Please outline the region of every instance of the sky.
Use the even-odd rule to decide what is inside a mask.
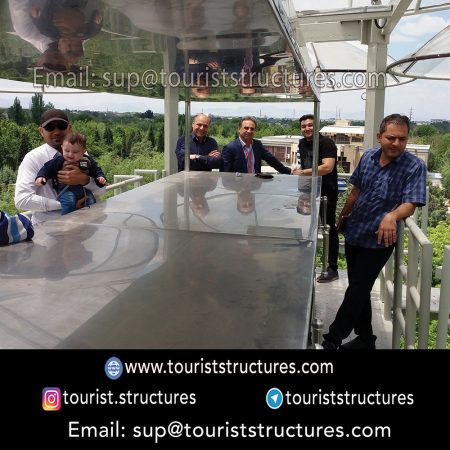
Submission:
[[[431,119],[450,119],[450,81],[418,80],[411,83],[386,89],[385,100],[385,115],[396,112],[409,115],[416,121],[427,121]],[[418,15],[402,18],[389,39],[388,53],[392,58],[399,59],[415,51],[441,30],[450,25],[450,10]],[[55,107],[82,110],[97,110],[122,112],[133,111],[141,112],[150,109],[156,113],[164,113],[163,100],[113,94],[99,93],[97,94],[45,94],[44,101],[53,103]],[[303,114],[313,112],[313,104],[300,102],[276,103],[236,103],[192,102],[190,111],[194,114],[200,112],[224,116],[238,116],[244,113],[260,117],[296,118]],[[320,107],[322,119],[337,117],[352,119],[363,119],[365,106],[363,89],[336,93],[322,93]],[[32,94],[18,94],[0,93],[0,107],[10,107],[16,95],[20,100],[23,107],[28,107]],[[315,0],[316,8],[335,8],[347,5],[349,0]],[[12,81],[0,80],[0,89],[15,89]],[[305,9],[305,0],[294,0],[298,9]],[[179,107],[180,114],[184,112],[184,102],[180,102]],[[369,4],[366,0],[359,4]],[[359,6],[357,0],[353,4]]]

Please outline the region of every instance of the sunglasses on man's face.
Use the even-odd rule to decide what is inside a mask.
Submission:
[[[55,130],[55,128],[58,128],[60,130],[66,130],[68,126],[68,123],[64,122],[60,121],[62,122],[52,122],[43,127],[47,132],[51,132]]]

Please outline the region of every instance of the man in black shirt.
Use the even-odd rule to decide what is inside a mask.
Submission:
[[[337,159],[337,149],[335,143],[330,139],[319,134],[319,148],[318,175],[322,177],[322,195],[327,197],[327,214],[326,221],[329,226],[329,245],[328,266],[326,274],[322,274],[317,278],[317,282],[323,283],[333,281],[338,279],[338,263],[339,241],[335,221],[337,198],[338,196],[336,163]],[[298,161],[301,166],[294,174],[312,176],[313,145],[314,125],[314,115],[304,115],[299,120],[301,133],[304,138],[299,140],[298,151]]]

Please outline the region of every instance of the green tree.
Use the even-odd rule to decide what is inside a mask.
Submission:
[[[148,133],[148,140],[149,140],[152,147],[156,146],[155,145],[155,134],[152,125],[150,125]]]
[[[17,170],[19,165],[22,161],[26,154],[32,149],[28,135],[26,132],[21,132],[21,137],[19,149],[18,151],[16,164],[14,169]]]
[[[16,97],[14,101],[12,106],[8,109],[8,117],[19,125],[24,125],[27,121],[26,115],[21,105],[20,100]]]
[[[443,177],[442,181],[442,185],[444,190],[444,194],[448,200],[449,197],[450,199],[450,164],[447,164],[443,169],[441,173]]]
[[[151,119],[153,119],[154,115],[154,113],[150,110],[145,111],[142,115],[141,113],[141,116],[142,118]]]
[[[422,124],[424,125],[419,125],[414,129],[413,134],[413,135],[421,137],[429,137],[433,135],[438,133],[438,132],[437,128],[431,125],[427,124]]]
[[[108,145],[112,145],[114,142],[113,132],[112,131],[109,125],[106,125],[104,134],[103,138],[106,144]]]
[[[444,191],[442,188],[431,185],[431,183],[428,183],[429,191],[429,202],[428,206],[429,214],[429,218],[428,223],[430,227],[435,227],[439,222],[447,220],[448,216],[446,202],[447,204],[447,199]]]
[[[155,148],[156,146],[156,151],[160,152],[164,152],[164,130],[159,128],[156,134],[156,143]]]
[[[433,252],[433,286],[436,286],[438,283],[434,276],[435,272],[437,266],[442,266],[443,262],[444,248],[446,245],[450,245],[450,220],[445,222],[440,222],[436,227],[428,229],[428,237],[432,244]]]
[[[41,118],[42,113],[55,107],[52,103],[45,103],[43,99],[43,94],[39,93],[35,93],[31,99],[30,110],[31,117],[31,121],[36,124],[39,124],[40,116]]]

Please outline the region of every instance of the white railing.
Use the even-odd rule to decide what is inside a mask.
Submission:
[[[106,189],[107,192],[114,190],[114,196],[120,194],[129,190],[131,185],[133,185],[133,188],[137,188],[145,184],[143,175],[152,175],[153,179],[152,181],[155,181],[162,177],[166,177],[166,171],[164,170],[160,171],[156,169],[134,169],[133,175],[114,175],[114,180],[113,184],[107,186]]]
[[[405,349],[415,349],[417,318],[419,322],[418,335],[418,349],[424,349],[428,347],[430,316],[430,307],[432,272],[432,244],[411,217],[400,223],[399,234],[394,256],[388,263],[380,274],[381,288],[380,293],[385,305],[384,310],[385,319],[392,319],[393,323],[392,348],[396,349],[400,348],[400,337],[405,336]],[[408,264],[404,265],[404,237],[405,223],[408,228]],[[403,301],[403,281],[406,281],[406,290],[405,301]]]

